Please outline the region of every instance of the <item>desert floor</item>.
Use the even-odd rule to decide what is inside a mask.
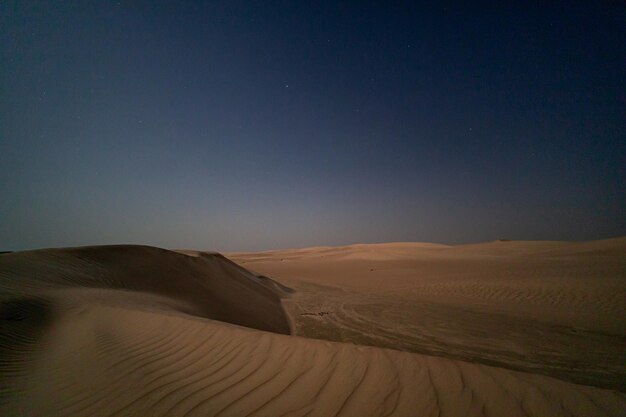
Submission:
[[[0,254],[0,416],[214,416],[623,416],[626,412],[626,238],[588,242],[498,242],[457,246],[410,243],[396,243],[225,254],[186,250],[174,251],[142,246],[109,246],[42,250]]]
[[[249,254],[231,254],[231,258],[246,268],[272,277],[297,291],[284,301],[285,308],[293,321],[294,335],[391,348],[482,363],[554,376],[565,380],[626,391],[626,238],[585,243],[543,242],[502,242],[457,246],[405,243],[394,243],[278,251]]]

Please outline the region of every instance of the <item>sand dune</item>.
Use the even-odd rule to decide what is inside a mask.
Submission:
[[[501,241],[454,246],[402,243],[393,243],[293,250],[227,255],[248,269],[273,277],[298,291],[283,303],[294,320],[294,330],[297,335],[407,350],[546,374],[574,382],[626,390],[626,349],[626,237],[589,242]],[[311,313],[327,312],[321,316]]]
[[[53,294],[62,289],[112,289],[159,295],[167,298],[169,304],[175,302],[178,310],[194,315],[228,322],[258,329],[289,334],[289,329],[287,320],[280,305],[280,292],[271,284],[216,253],[202,253],[192,257],[161,249],[142,246],[106,246],[47,250],[16,253],[2,256],[0,282],[2,290],[2,299],[18,296],[27,291],[30,295]]]
[[[150,247],[118,246],[34,251],[0,255],[0,342],[0,416],[281,416],[562,416],[621,416],[626,408],[626,396],[620,392],[569,383],[549,377],[440,357],[284,335],[288,330],[287,318],[280,306],[280,297],[287,303],[297,301],[299,292],[292,293],[283,284],[248,272],[219,255],[191,252],[183,254]]]

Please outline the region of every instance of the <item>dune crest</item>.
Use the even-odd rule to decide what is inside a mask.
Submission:
[[[250,272],[217,253],[202,252],[192,256],[153,247],[129,245],[107,246],[41,250],[2,255],[0,275],[1,301],[25,293],[38,295],[58,294],[58,290],[73,289],[96,289],[117,290],[162,296],[173,302],[185,313],[268,331],[289,334],[288,321],[281,307],[280,297],[286,293],[271,282]]]

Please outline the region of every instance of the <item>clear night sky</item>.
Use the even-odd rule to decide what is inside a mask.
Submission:
[[[387,5],[393,2],[252,2],[69,2],[1,1],[0,12],[0,250],[113,243],[140,243],[172,248],[240,250],[389,241],[422,241],[458,243],[502,238],[576,240],[626,235],[626,4],[598,0],[549,8],[517,4],[514,8],[481,9],[446,5]]]

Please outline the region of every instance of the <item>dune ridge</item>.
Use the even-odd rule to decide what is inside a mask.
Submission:
[[[1,301],[28,290],[29,294],[42,294],[63,289],[111,289],[151,294],[166,297],[186,313],[268,331],[289,334],[288,321],[280,305],[281,292],[278,286],[248,271],[217,253],[202,252],[195,257],[153,247],[129,245],[108,246],[42,250],[9,254],[2,257],[0,275]]]
[[[0,257],[0,341],[0,416],[307,416],[621,416],[626,408],[626,395],[620,392],[564,382],[553,378],[439,357],[286,335],[290,330],[279,300],[295,297],[283,283],[249,272],[217,254],[194,253],[184,254],[150,247],[118,246],[46,250],[8,254]]]

